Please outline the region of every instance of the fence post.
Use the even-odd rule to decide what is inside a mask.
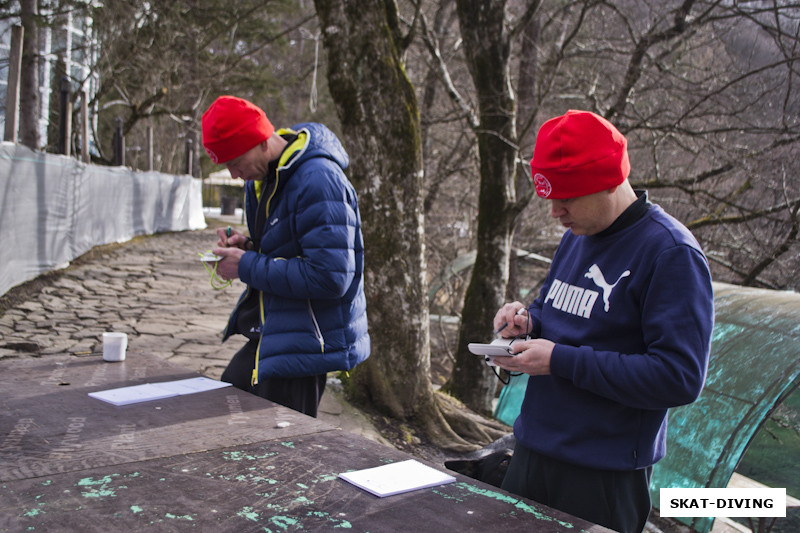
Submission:
[[[72,106],[70,100],[70,83],[68,78],[65,76],[61,78],[60,87],[59,109],[60,113],[58,148],[58,153],[69,156],[70,152],[71,144],[70,140],[72,123],[71,125]]]
[[[152,126],[147,126],[146,131],[146,169],[151,172],[154,168],[154,146],[153,144],[154,130]]]
[[[20,78],[22,55],[22,47],[24,32],[24,28],[20,25],[13,25],[11,35],[7,91],[6,102],[4,136],[4,140],[17,143],[18,137],[19,109]]]
[[[124,166],[125,162],[125,143],[122,128],[122,118],[117,116],[115,120],[114,145],[114,162],[116,166]]]
[[[88,106],[88,96],[85,90],[81,92],[81,122],[80,126],[81,138],[81,160],[85,163],[91,163],[91,158],[89,152],[89,129]]]
[[[193,175],[193,140],[191,136],[187,134],[186,142],[185,165],[185,173],[190,176]]]

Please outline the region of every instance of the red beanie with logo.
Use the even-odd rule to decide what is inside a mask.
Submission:
[[[596,193],[620,185],[628,176],[630,169],[626,139],[609,121],[591,112],[570,110],[566,114],[546,121],[538,132],[531,165],[533,182],[538,196],[548,199],[568,199]]]
[[[240,156],[271,136],[274,131],[274,127],[268,119],[264,111],[249,101],[233,96],[219,96],[202,116],[202,140],[204,148],[213,162],[219,164],[224,163]]]

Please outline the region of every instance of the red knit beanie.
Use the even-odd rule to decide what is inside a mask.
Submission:
[[[221,96],[214,101],[202,117],[202,138],[203,146],[213,162],[220,164],[231,160],[245,153],[272,135],[275,130],[263,110],[246,100],[232,96]]]
[[[583,196],[606,190],[621,184],[628,176],[630,168],[625,137],[607,120],[591,112],[570,110],[566,114],[549,120],[543,124],[538,133],[531,163],[532,177],[538,196],[549,199],[565,199]]]

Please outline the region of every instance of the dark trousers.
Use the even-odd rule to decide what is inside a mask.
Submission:
[[[517,441],[512,459],[502,484],[502,489],[536,501],[553,508],[594,523],[624,533],[639,533],[644,530],[651,506],[649,487],[652,467],[630,471],[615,471],[586,468],[550,458],[526,448]]]
[[[238,388],[310,416],[316,417],[319,404],[325,388],[327,375],[323,374],[296,378],[260,378],[255,386],[251,386],[251,378],[255,363],[257,340],[251,340],[240,349],[233,357],[221,377],[221,381],[229,383]]]

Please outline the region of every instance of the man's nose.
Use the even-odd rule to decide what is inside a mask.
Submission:
[[[555,200],[551,200],[551,217],[556,218],[560,218],[565,213],[565,209],[563,207],[559,202]]]

